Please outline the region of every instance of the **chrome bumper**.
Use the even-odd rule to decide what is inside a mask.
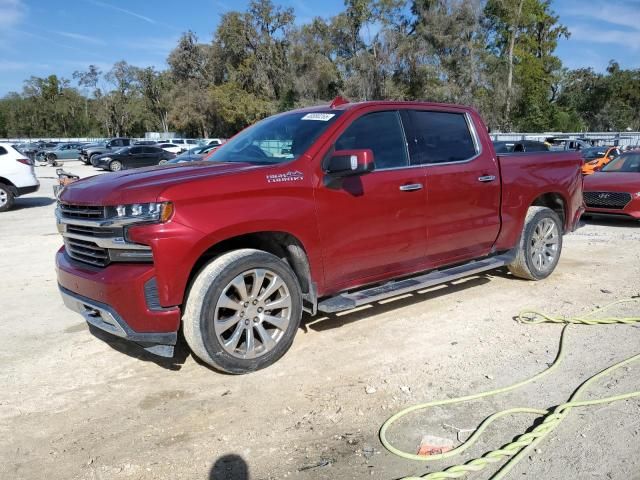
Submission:
[[[138,343],[151,353],[165,357],[172,357],[177,338],[177,332],[162,333],[148,332],[137,332],[131,329],[124,319],[109,305],[78,295],[59,285],[60,292],[65,305],[70,309],[82,315],[89,324],[101,330],[124,339]]]

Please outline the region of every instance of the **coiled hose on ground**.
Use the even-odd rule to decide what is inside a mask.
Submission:
[[[502,447],[462,464],[454,465],[440,471],[428,473],[420,477],[406,477],[402,480],[436,480],[460,478],[470,473],[479,471],[491,464],[499,462],[506,458],[510,458],[491,478],[495,480],[504,478],[514,466],[542,441],[575,408],[586,407],[640,397],[640,390],[613,396],[590,400],[580,400],[581,396],[592,384],[624,366],[640,360],[640,353],[615,364],[594,375],[581,384],[571,395],[568,401],[551,409],[545,410],[524,407],[507,409],[493,414],[486,418],[466,441],[454,449],[443,453],[426,456],[414,454],[394,447],[387,438],[387,432],[393,424],[410,413],[438,406],[455,404],[492,396],[511,391],[538,380],[554,371],[563,360],[566,333],[570,325],[630,324],[640,323],[640,317],[615,317],[593,318],[595,314],[610,310],[613,306],[625,303],[640,302],[640,298],[635,297],[630,299],[620,300],[594,310],[580,317],[565,318],[552,316],[533,310],[525,310],[518,315],[517,320],[524,324],[557,323],[565,325],[562,330],[558,352],[554,361],[547,369],[530,378],[505,387],[461,397],[434,401],[411,406],[400,411],[384,422],[379,433],[381,442],[388,451],[405,459],[421,461],[435,461],[450,458],[467,450],[477,441],[487,427],[497,419],[512,414],[533,414],[543,419],[535,428]]]

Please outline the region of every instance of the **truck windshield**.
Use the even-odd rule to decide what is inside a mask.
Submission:
[[[287,113],[270,117],[246,129],[224,144],[209,157],[209,161],[228,162],[245,162],[259,164],[273,164],[284,163],[296,159],[306,151],[312,144],[338,117],[343,111],[329,110],[313,112],[299,112]]]

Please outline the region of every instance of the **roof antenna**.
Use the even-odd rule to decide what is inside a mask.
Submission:
[[[349,100],[348,100],[341,96],[336,96],[330,105],[330,108],[334,109],[342,105],[350,103]]]

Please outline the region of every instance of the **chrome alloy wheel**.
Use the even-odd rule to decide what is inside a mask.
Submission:
[[[558,252],[560,240],[558,227],[552,219],[548,218],[543,218],[535,227],[531,239],[530,254],[533,264],[538,271],[543,272],[551,268],[555,263]]]
[[[290,292],[284,281],[272,270],[255,268],[244,272],[237,276],[224,288],[215,308],[214,317],[214,329],[219,342],[228,353],[237,358],[248,359],[257,358],[271,351],[284,336],[291,320],[292,304]]]
[[[2,189],[0,189],[0,207],[2,207],[6,205],[8,201],[8,196],[7,192]]]

